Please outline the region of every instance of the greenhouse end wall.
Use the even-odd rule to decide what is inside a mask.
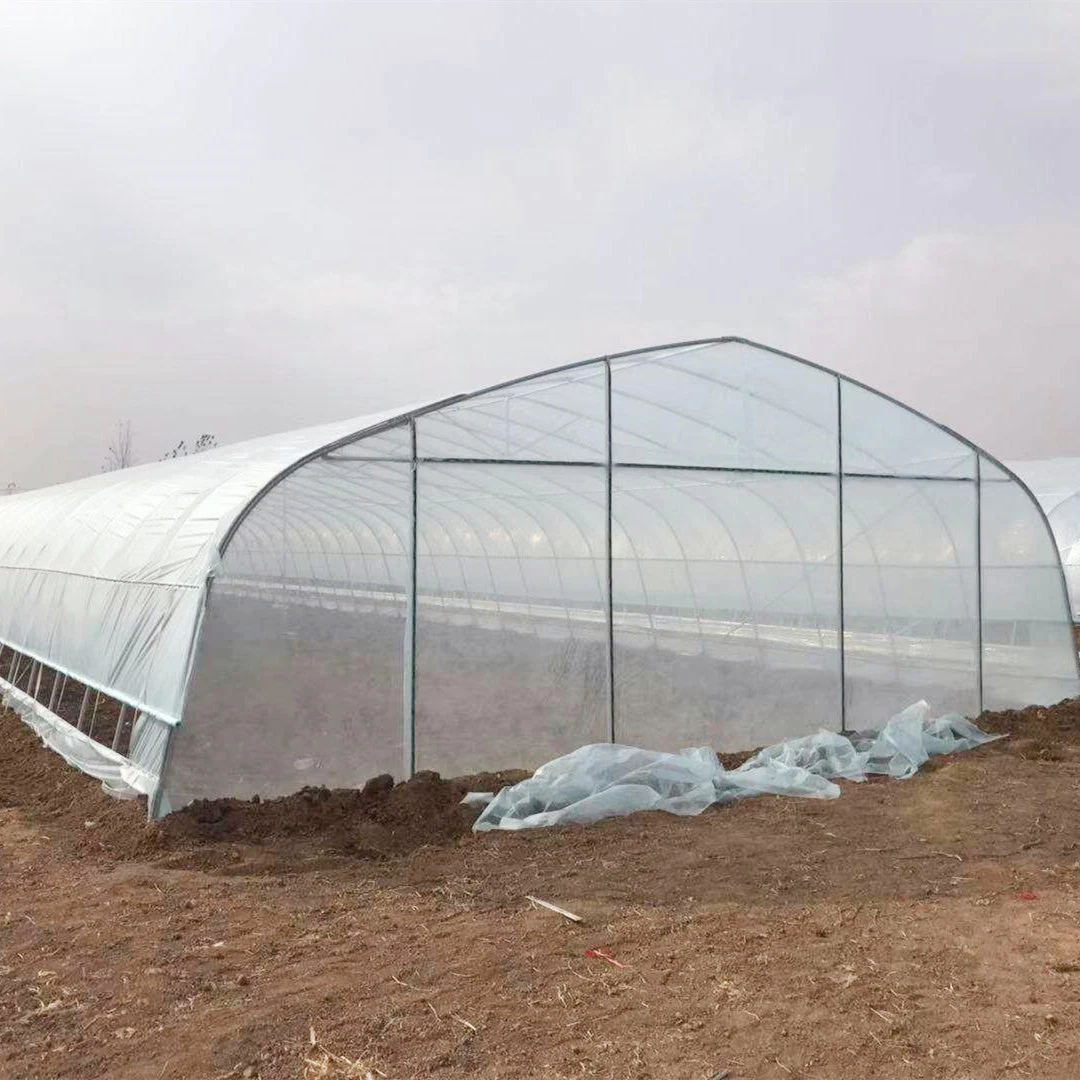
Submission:
[[[668,750],[699,744],[737,750],[816,730],[874,728],[919,697],[943,713],[1048,703],[1077,693],[1077,661],[1057,554],[1039,508],[1019,482],[970,444],[903,406],[821,368],[749,343],[726,340],[607,358],[520,381],[412,416],[305,461],[269,488],[234,529],[213,580],[182,726],[173,733],[159,814],[199,797],[285,794],[308,784],[355,787],[374,774],[432,769],[451,774],[536,765],[586,743],[610,740]]]

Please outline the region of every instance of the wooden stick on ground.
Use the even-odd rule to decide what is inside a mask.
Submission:
[[[584,922],[582,917],[553,904],[530,895],[526,895],[526,899],[533,903],[560,915],[574,922],[579,923]]]

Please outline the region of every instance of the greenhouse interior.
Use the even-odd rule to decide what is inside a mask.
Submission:
[[[473,393],[109,473],[0,500],[0,692],[44,742],[119,796],[146,795],[149,816],[160,816],[200,798],[277,796],[309,786],[356,787],[372,776],[530,768],[588,743],[611,742],[664,750],[703,745],[725,752],[819,731],[873,731],[914,700],[962,715],[1059,701],[1080,691],[1072,612],[1059,550],[1043,507],[1013,469],[913,409],[823,367],[742,339],[722,338],[587,360]]]

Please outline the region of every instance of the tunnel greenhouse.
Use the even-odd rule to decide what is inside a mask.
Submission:
[[[285,794],[309,785],[356,787],[373,775],[530,768],[584,744],[606,741],[670,750],[700,744],[733,751],[819,730],[872,730],[914,700],[974,717],[984,709],[1051,703],[1078,694],[1077,656],[1061,561],[1042,509],[1016,475],[983,450],[903,404],[823,367],[741,339],[724,338],[601,357],[460,396],[101,475],[0,500],[0,691],[47,744],[119,795],[145,795],[154,817],[201,798]]]

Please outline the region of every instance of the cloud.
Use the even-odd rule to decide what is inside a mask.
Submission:
[[[1080,220],[1074,15],[1045,5],[913,5],[471,4],[387,5],[8,3],[0,0],[0,311],[5,329],[0,375],[6,441],[0,476],[30,486],[93,471],[116,421],[130,417],[143,458],[208,429],[224,442],[453,392],[604,352],[731,332],[856,366],[865,377],[996,441],[1013,430],[992,402],[948,396],[980,364],[986,386],[1009,387],[996,370],[1032,352],[1001,350],[991,314],[1071,335],[1069,223]],[[1066,443],[1075,423],[1058,408],[1040,441]],[[1072,386],[1054,356],[1026,366]]]
[[[971,231],[944,231],[917,237],[891,257],[869,260],[836,275],[811,279],[802,285],[788,333],[805,355],[868,382],[927,412],[1005,458],[1080,453],[1080,434],[1073,419],[1080,394],[1080,226],[1072,221]]]
[[[977,178],[975,172],[954,169],[944,165],[937,164],[925,166],[917,175],[917,182],[928,190],[947,198],[952,198],[965,193],[976,183]]]

